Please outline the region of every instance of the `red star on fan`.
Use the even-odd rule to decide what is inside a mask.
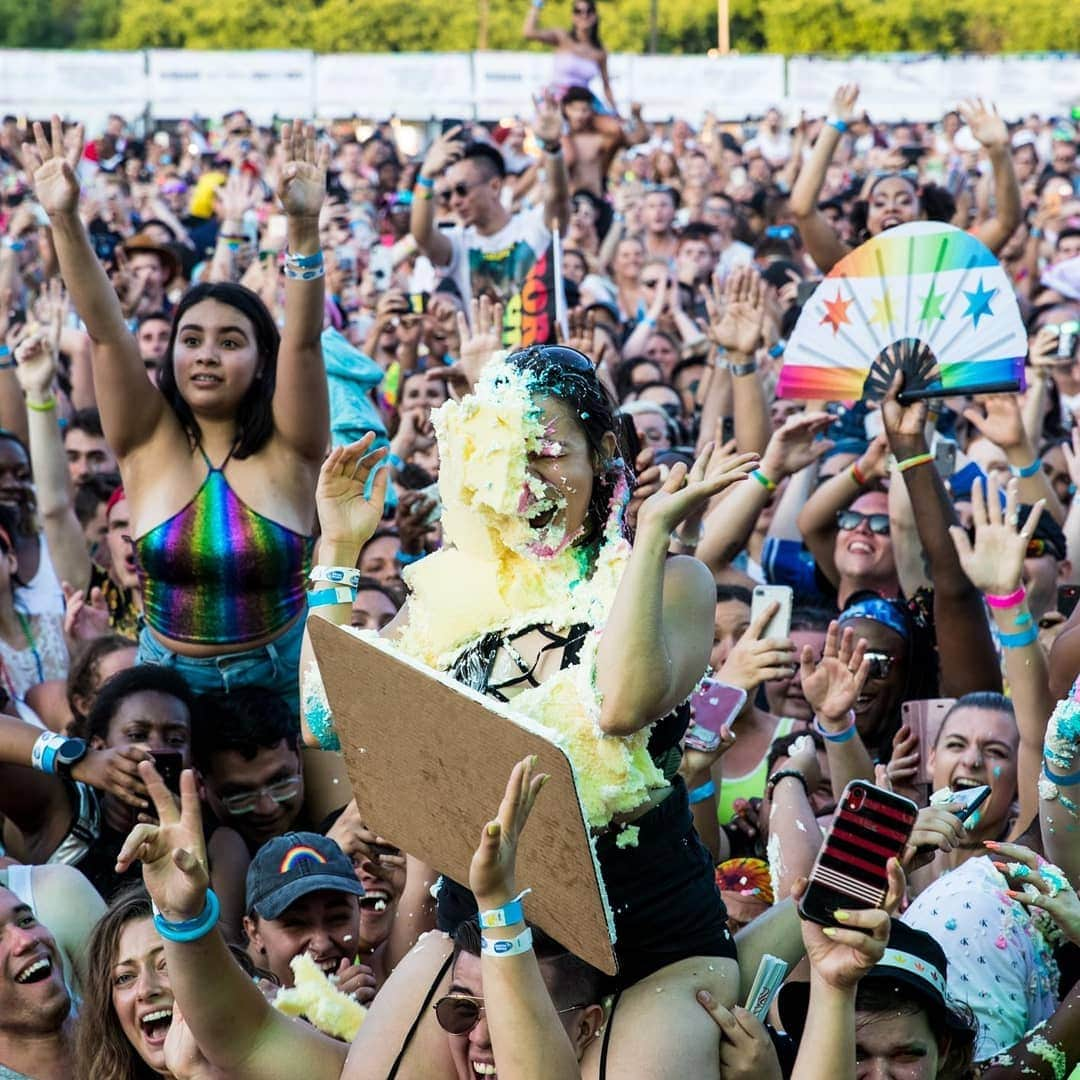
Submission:
[[[839,290],[834,300],[824,300],[826,312],[820,324],[828,323],[832,325],[834,334],[838,333],[842,324],[852,324],[846,313],[853,300],[842,300]]]

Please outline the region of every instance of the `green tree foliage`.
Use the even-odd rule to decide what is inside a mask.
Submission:
[[[520,32],[530,0],[468,0],[457,4],[441,0],[0,0],[0,47],[102,47],[128,49],[171,47],[206,49],[300,48],[321,52],[466,51],[476,48],[485,32],[488,49],[525,49]],[[732,46],[744,52],[841,54],[859,52],[983,52],[1058,50],[1080,43],[1080,3],[1057,0],[869,0],[729,0]],[[716,9],[711,0],[658,0],[658,49],[665,53],[703,53],[716,42]],[[603,40],[610,51],[645,52],[649,38],[651,0],[600,0]],[[570,27],[570,0],[554,0],[542,11],[541,25]]]

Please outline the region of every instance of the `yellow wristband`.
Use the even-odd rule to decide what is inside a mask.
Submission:
[[[57,402],[55,396],[51,395],[46,401],[39,403],[26,399],[26,405],[30,410],[43,413],[55,410]]]
[[[908,470],[934,461],[934,455],[928,452],[921,454],[915,455],[897,463],[896,468],[898,472],[904,472]]]

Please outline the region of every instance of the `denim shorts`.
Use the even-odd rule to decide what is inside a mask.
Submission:
[[[197,694],[225,693],[243,687],[258,687],[279,694],[290,707],[294,715],[299,716],[299,663],[306,618],[302,616],[278,638],[256,648],[206,657],[193,657],[177,653],[164,646],[144,624],[140,630],[138,648],[138,662],[172,667]]]

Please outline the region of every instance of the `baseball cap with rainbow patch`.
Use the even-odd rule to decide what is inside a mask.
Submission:
[[[308,832],[290,832],[265,843],[255,855],[247,870],[245,910],[267,919],[276,919],[299,898],[318,891],[336,891],[363,897],[365,890],[356,877],[351,861],[336,843],[319,834]]]

